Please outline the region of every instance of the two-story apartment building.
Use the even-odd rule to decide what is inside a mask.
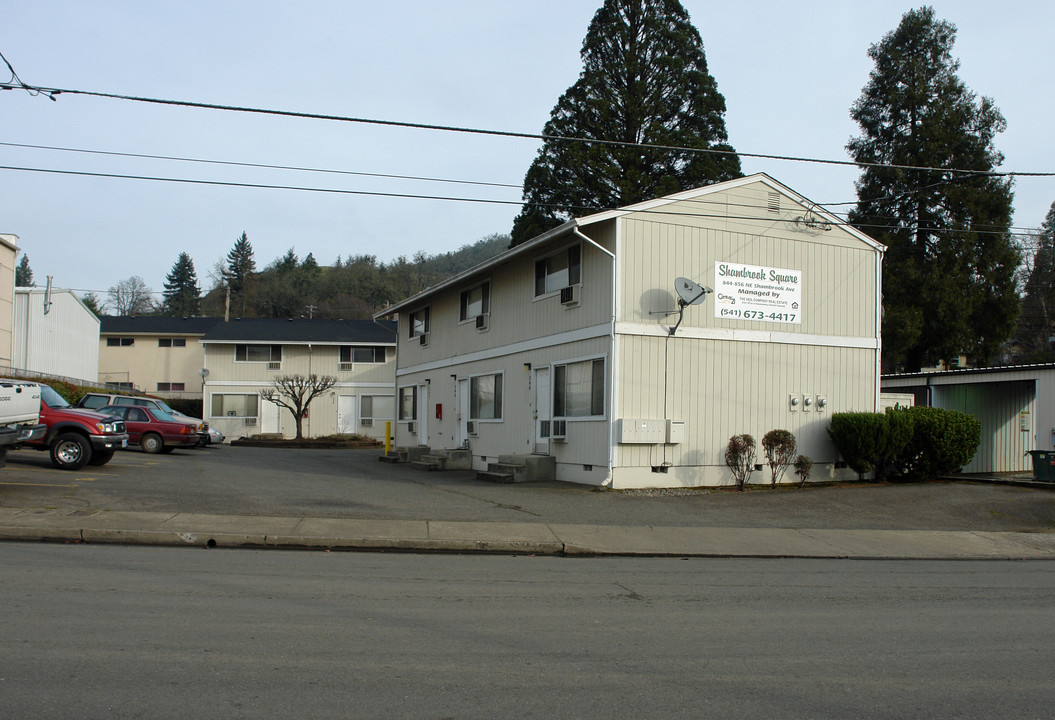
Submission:
[[[837,452],[825,431],[832,411],[877,409],[879,401],[881,246],[767,175],[759,174],[573,220],[376,314],[398,318],[396,445],[470,449],[478,470],[502,455],[553,455],[557,479],[622,488],[729,484],[732,478],[722,459],[730,436],[749,432],[759,441],[769,429],[788,429],[796,435],[800,451],[815,460],[814,479],[837,475]],[[714,291],[699,298],[697,285]]]
[[[338,378],[335,386],[311,403],[304,425],[304,435],[310,437],[357,433],[381,439],[395,415],[395,323],[365,320],[244,319],[218,323],[203,335],[205,379],[203,394],[205,419],[230,438],[266,433],[295,437],[295,422],[290,411],[260,398],[260,392],[272,386],[273,380],[282,375],[329,375]]]
[[[168,399],[199,398],[203,389],[201,371],[204,366],[204,351],[199,341],[210,328],[223,321],[222,317],[107,316],[106,316],[102,316],[98,331],[98,380],[110,387],[126,391],[136,390]]]

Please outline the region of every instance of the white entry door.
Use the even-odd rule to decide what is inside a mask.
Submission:
[[[274,403],[260,400],[259,407],[261,416],[260,427],[260,433],[271,434],[279,433],[281,425],[280,418],[281,412],[286,411],[282,407]]]
[[[418,386],[418,444],[426,446],[429,444],[428,437],[428,384],[423,384]]]
[[[464,447],[469,440],[468,427],[470,412],[470,400],[469,395],[470,387],[468,378],[462,378],[457,381],[456,391],[457,423],[457,434],[456,441],[458,447]]]
[[[550,369],[547,367],[535,369],[535,414],[534,453],[541,454],[549,454],[550,448],[551,423],[552,415],[552,399],[550,383]]]
[[[337,406],[337,426],[339,434],[351,434],[357,432],[357,419],[356,414],[357,396],[353,395],[339,395]]]

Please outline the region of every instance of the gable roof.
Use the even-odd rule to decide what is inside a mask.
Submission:
[[[512,258],[532,251],[535,247],[562,235],[579,232],[579,228],[611,220],[637,212],[656,211],[667,205],[733,189],[746,185],[760,182],[789,197],[796,202],[810,208],[811,212],[827,222],[839,227],[876,251],[884,251],[884,246],[865,234],[849,225],[842,219],[824,210],[814,203],[763,172],[681,192],[628,206],[573,219],[469,269],[448,278],[375,314],[373,318],[378,319],[423,302],[427,298],[453,285],[460,284],[469,278],[507,261]]]
[[[371,344],[396,345],[396,323],[388,321],[309,319],[264,319],[241,319],[217,323],[201,337],[201,343],[291,344]]]
[[[202,335],[215,325],[223,321],[223,317],[178,317],[156,316],[101,316],[100,335],[115,334],[130,335],[139,333],[144,334],[175,334]]]

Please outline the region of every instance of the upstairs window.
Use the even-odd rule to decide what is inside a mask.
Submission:
[[[482,315],[486,315],[490,312],[489,303],[489,282],[485,282],[477,286],[461,292],[460,303],[460,321],[466,321]]]
[[[386,360],[386,347],[382,346],[341,346],[339,363],[384,363]]]
[[[581,275],[580,245],[573,245],[558,253],[536,261],[535,268],[535,293],[536,297],[561,290],[562,288],[580,283]]]
[[[159,338],[158,343],[158,347],[186,347],[186,339],[182,338]]]
[[[413,338],[427,334],[430,330],[430,309],[427,307],[416,311],[409,313],[408,318],[409,334],[408,338]]]
[[[128,337],[109,337],[107,340],[107,346],[109,347],[134,346],[134,338]]]
[[[235,345],[235,360],[239,362],[281,362],[282,358],[282,345]]]

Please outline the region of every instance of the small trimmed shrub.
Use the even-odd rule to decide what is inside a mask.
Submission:
[[[882,414],[862,412],[844,412],[833,414],[827,430],[837,449],[849,467],[859,474],[860,478],[864,480],[864,475],[876,469],[885,454],[889,433],[889,426],[886,416]]]
[[[743,491],[750,475],[754,468],[756,451],[756,442],[751,434],[742,434],[731,437],[725,452],[725,462],[732,472],[739,491]]]
[[[895,464],[902,470],[906,478],[912,480],[929,480],[958,471],[972,459],[981,441],[981,423],[978,419],[964,413],[939,408],[916,406],[902,411],[911,417],[912,431],[911,439],[894,459]]]
[[[810,457],[799,454],[794,463],[794,472],[800,479],[800,488],[809,480],[814,463]]]
[[[797,448],[795,436],[789,430],[776,429],[768,432],[763,436],[762,443],[765,458],[771,472],[771,486],[775,486],[781,480],[787,469],[793,461]]]

